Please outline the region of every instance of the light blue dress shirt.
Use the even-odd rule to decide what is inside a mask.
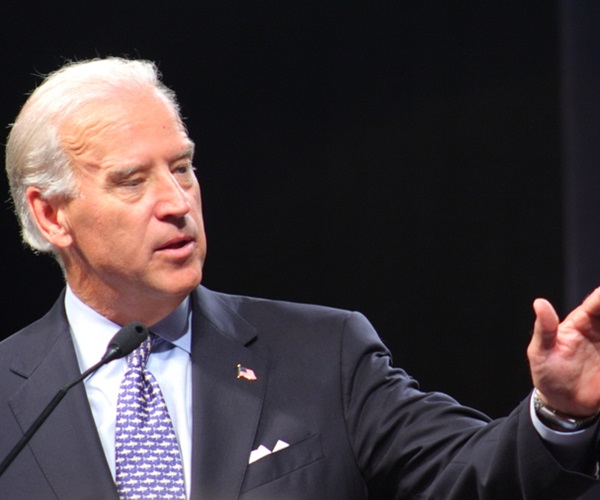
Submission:
[[[163,393],[178,439],[182,456],[187,498],[190,494],[191,474],[192,417],[191,346],[191,310],[188,297],[177,309],[166,318],[150,328],[159,338],[155,343],[146,367],[155,377]],[[115,473],[115,426],[117,401],[120,384],[127,367],[126,359],[122,358],[107,364],[85,380],[84,384],[107,461],[114,479]],[[65,307],[79,365],[82,372],[98,362],[105,352],[109,341],[121,327],[102,316],[82,302],[67,285],[65,300]]]

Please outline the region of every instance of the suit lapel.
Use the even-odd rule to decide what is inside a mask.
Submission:
[[[226,306],[218,295],[201,288],[194,297],[192,356],[193,368],[193,417],[192,498],[211,498],[228,499],[237,498],[248,463],[249,456],[253,445],[262,407],[267,380],[267,367],[265,361],[246,347],[256,336],[254,328]],[[255,381],[237,378],[237,364],[253,370],[257,377]]]
[[[70,391],[44,423],[22,453],[32,453],[58,498],[116,498],[116,491],[95,426],[83,384],[79,384]],[[25,431],[57,392],[80,373],[64,312],[61,297],[53,309],[38,325],[37,344],[23,353],[13,364],[13,371],[25,376],[27,380],[9,402],[12,410],[21,428]]]

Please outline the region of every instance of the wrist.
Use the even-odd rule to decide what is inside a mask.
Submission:
[[[534,408],[537,416],[542,423],[549,428],[555,431],[562,432],[576,432],[590,427],[597,422],[600,410],[591,416],[585,417],[575,417],[567,415],[559,411],[544,403],[539,392],[536,388],[533,393],[533,398]]]

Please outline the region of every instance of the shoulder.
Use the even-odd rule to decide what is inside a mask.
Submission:
[[[345,349],[359,350],[375,348],[387,352],[374,328],[362,313],[336,308],[318,305],[229,294],[211,291],[204,287],[199,287],[194,294],[194,300],[198,305],[199,312],[226,331],[233,322],[229,320],[233,317],[244,322],[254,330],[261,344],[265,341],[273,347],[278,346],[285,350],[303,352],[308,349],[323,349],[327,346],[338,352]]]
[[[64,310],[64,295],[61,294],[51,309],[42,317],[31,323],[20,330],[14,333],[0,343],[0,364],[4,364],[7,359],[17,355],[21,355],[30,358],[42,355],[47,352],[61,334],[68,330],[68,324]]]
[[[200,286],[195,293],[195,298],[201,305],[204,311],[236,314],[253,324],[270,324],[277,325],[283,323],[291,327],[295,325],[304,329],[308,327],[342,327],[347,323],[362,323],[370,326],[368,321],[360,312],[319,305],[254,297],[216,292]]]

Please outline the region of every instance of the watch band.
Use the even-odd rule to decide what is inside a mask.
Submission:
[[[540,397],[537,389],[535,389],[533,395],[534,408],[537,416],[543,424],[553,430],[561,432],[574,432],[585,429],[591,426],[597,421],[600,411],[590,417],[578,418],[567,416],[552,408],[544,404]]]

